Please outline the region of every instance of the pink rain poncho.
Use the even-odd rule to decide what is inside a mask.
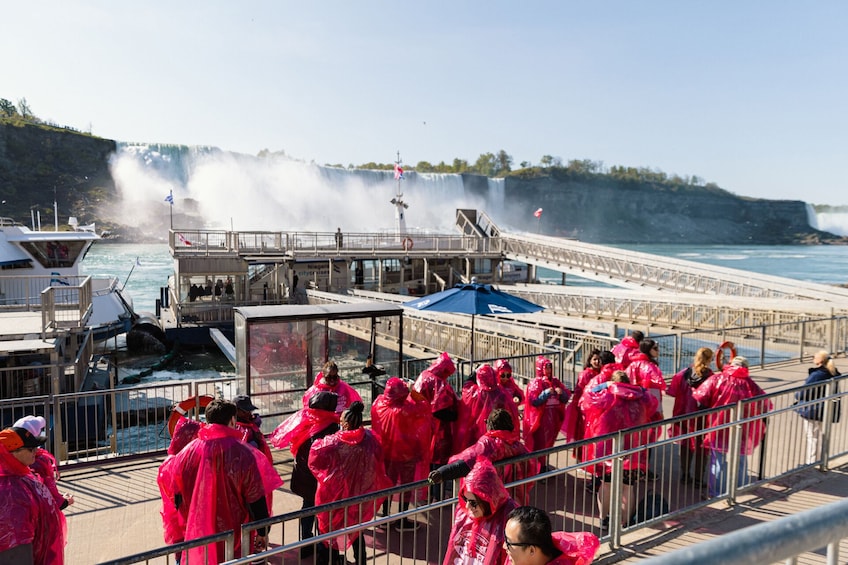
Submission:
[[[379,441],[371,431],[361,427],[354,430],[343,430],[315,441],[312,446],[309,458],[309,468],[318,480],[318,488],[315,498],[316,505],[326,504],[395,486],[385,473],[382,448]],[[324,512],[317,514],[320,533],[326,533],[371,520],[374,516],[376,508],[382,505],[382,499],[359,505],[352,505],[332,513]],[[345,551],[358,536],[359,532],[332,539],[332,546],[340,551]]]
[[[700,380],[689,366],[674,375],[667,390],[667,394],[675,399],[672,413],[674,417],[692,414],[699,410],[698,402],[694,399],[693,391],[705,381],[705,378]],[[669,437],[675,437],[703,429],[703,417],[699,418],[693,418],[672,424],[669,428]],[[690,449],[697,449],[701,438],[694,437],[687,439]],[[706,378],[713,373],[707,368],[708,374]]]
[[[59,491],[56,484],[57,474],[57,468],[54,456],[46,450],[42,448],[37,448],[35,453],[36,457],[35,461],[30,467],[32,472],[36,474],[51,493],[57,506],[61,509],[66,505],[66,499]]]
[[[596,437],[652,422],[657,410],[657,399],[643,388],[631,384],[610,382],[599,386],[594,389],[585,391],[580,401],[581,408],[589,424],[587,429],[588,437]],[[624,434],[624,450],[648,444],[656,439],[656,428],[651,428],[640,432]],[[624,470],[647,470],[647,449],[635,453],[624,460]],[[610,454],[612,449],[612,439],[594,444],[594,457],[602,457]],[[604,475],[610,473],[613,461],[608,460],[594,468],[595,475]]]
[[[600,545],[599,539],[594,534],[583,532],[553,532],[552,536],[555,546],[563,553],[549,562],[545,565],[587,565],[591,564]]]
[[[500,385],[515,402],[519,406],[524,403],[524,392],[517,384],[512,376],[512,368],[508,361],[504,359],[495,360],[494,368],[497,374]]]
[[[667,387],[661,371],[658,365],[650,360],[646,354],[639,352],[631,357],[631,362],[627,367],[626,371],[630,380],[630,384],[640,386],[646,389],[653,389],[665,391]]]
[[[617,363],[621,364],[624,369],[628,367],[634,355],[639,353],[639,343],[631,336],[625,336],[620,343],[614,346],[611,351],[615,357]]]
[[[441,419],[436,415],[458,410],[458,399],[453,389],[447,380],[455,371],[455,365],[445,351],[429,368],[423,371],[413,385],[413,389],[424,397],[430,404],[431,413],[433,417],[431,421],[432,436],[431,453],[431,463],[439,465],[446,463],[452,452],[453,444],[454,422],[449,419]]]
[[[185,537],[185,516],[175,508],[173,487],[174,483],[173,464],[176,455],[189,443],[197,437],[201,426],[199,422],[185,418],[180,418],[176,425],[175,430],[168,449],[168,455],[160,466],[157,475],[157,480],[163,505],[160,512],[163,524],[163,534],[164,540],[168,545],[184,541]]]
[[[584,428],[585,428],[583,415],[579,407],[579,401],[587,384],[601,372],[590,366],[585,368],[580,374],[578,378],[571,398],[565,409],[565,418],[561,430],[565,436],[568,442],[578,441],[584,439]]]
[[[391,377],[387,382],[384,392],[376,398],[371,408],[372,430],[379,439],[383,448],[385,469],[393,484],[398,485],[425,479],[429,471],[431,438],[431,415],[429,402],[416,392],[413,398],[406,383],[398,377]],[[412,492],[404,494],[411,499]]]
[[[749,376],[749,369],[745,367],[729,364],[724,367],[722,372],[711,376],[693,392],[693,397],[705,409],[734,404],[739,401],[766,394]],[[741,452],[745,455],[751,455],[762,439],[766,427],[765,420],[761,419],[742,425]],[[707,433],[703,447],[727,453],[729,428]],[[760,401],[745,403],[742,418],[751,418],[768,412],[774,407],[770,400],[764,399]],[[707,420],[707,427],[718,426],[729,422],[731,417],[730,411],[724,410],[708,415]]]
[[[303,394],[302,404],[304,408],[308,407],[310,398],[315,394],[319,392],[330,392],[336,394],[338,398],[335,411],[340,414],[349,407],[353,402],[362,401],[361,397],[357,391],[348,384],[339,379],[335,385],[331,386],[325,382],[323,373],[319,372],[316,376],[315,383]]]
[[[449,459],[449,464],[462,460],[472,469],[477,459],[484,458],[495,463],[501,460],[530,453],[525,445],[521,442],[518,431],[498,430],[489,430],[474,444]],[[516,463],[512,463],[495,467],[498,475],[504,484],[539,474],[539,462],[536,458]],[[511,494],[514,499],[522,503],[528,502],[528,493],[533,484],[527,484],[516,488]]]
[[[490,461],[484,458],[480,458],[466,477],[460,480],[459,497],[443,565],[471,564],[480,565],[503,565],[508,559],[504,544],[504,531],[508,514],[519,505],[509,495]],[[490,513],[476,519],[469,511],[463,497],[470,493],[474,494],[478,499],[486,502],[490,508]]]
[[[536,359],[536,377],[528,384],[526,398],[523,427],[525,444],[530,452],[552,447],[565,419],[565,406],[571,394],[560,381],[552,376],[546,374],[546,367],[551,364],[550,360],[540,356]],[[554,389],[562,391],[558,395]]]
[[[33,564],[38,565],[62,565],[64,561],[64,548],[66,541],[66,526],[64,516],[55,502],[53,496],[41,481],[4,446],[0,444],[0,552],[22,545],[32,544],[33,552]]]
[[[457,425],[455,429],[454,454],[475,443],[486,431],[486,421],[491,411],[497,408],[502,408],[508,411],[516,425],[519,421],[519,415],[516,405],[499,384],[495,371],[490,365],[484,364],[476,370],[476,381],[467,382],[463,387],[459,408]]]
[[[173,492],[181,495],[182,501],[179,509],[186,518],[185,539],[193,539],[232,529],[239,531],[240,526],[250,520],[248,505],[255,502],[282,484],[280,477],[260,452],[242,442],[240,431],[221,424],[207,424],[200,429],[198,438],[189,443],[175,458],[172,471],[174,477]],[[208,563],[218,563],[224,559],[224,546],[223,542],[208,546]],[[190,562],[204,563],[206,547],[191,549],[189,555]],[[241,537],[236,535],[235,556],[241,556]]]

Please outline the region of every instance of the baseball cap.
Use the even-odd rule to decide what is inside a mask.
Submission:
[[[31,448],[39,447],[48,441],[46,437],[33,435],[30,431],[25,428],[11,427],[0,431],[0,444],[4,445],[7,450],[11,452],[24,447]]]
[[[239,395],[234,398],[234,402],[238,409],[248,412],[258,409],[252,402],[248,395]]]

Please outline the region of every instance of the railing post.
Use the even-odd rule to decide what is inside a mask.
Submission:
[[[765,360],[766,338],[766,332],[767,328],[764,323],[761,327],[760,352],[760,367],[761,369],[765,367]]]
[[[619,549],[621,545],[621,519],[623,472],[623,459],[620,453],[624,444],[623,439],[624,431],[620,430],[612,440],[612,452],[617,455],[612,461],[611,486],[609,516],[609,525],[610,545],[611,549]]]
[[[825,473],[828,469],[829,465],[830,446],[832,426],[834,415],[838,414],[838,404],[841,400],[837,397],[838,393],[838,384],[835,379],[831,379],[826,386],[827,388],[822,412],[821,435],[819,439],[820,457],[820,465],[819,470]]]
[[[801,326],[800,337],[798,347],[799,345],[799,361],[803,361],[804,355],[804,348],[806,339],[807,321],[805,318],[801,320]]]
[[[727,466],[726,475],[728,498],[728,504],[735,505],[736,499],[739,470],[741,458],[745,456],[741,454],[741,424],[738,423],[742,419],[743,409],[743,403],[740,399],[731,412],[733,420],[733,424],[729,429],[729,440],[728,450],[726,454],[726,464]]]

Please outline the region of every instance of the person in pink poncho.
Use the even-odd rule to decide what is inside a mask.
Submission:
[[[168,448],[168,455],[160,466],[157,475],[157,482],[160,490],[163,506],[160,512],[163,523],[163,534],[164,540],[168,545],[184,541],[185,537],[185,520],[183,514],[178,511],[174,503],[174,494],[172,490],[174,482],[173,465],[176,455],[187,445],[197,437],[201,426],[199,422],[186,418],[180,418],[176,424],[174,433]]]
[[[519,505],[509,495],[491,462],[485,458],[479,458],[467,476],[460,481],[459,498],[456,508],[443,565],[473,564],[478,565],[503,565],[507,559],[504,543],[504,529],[508,514]]]
[[[659,344],[651,339],[643,339],[639,346],[639,352],[632,356],[630,364],[626,367],[626,371],[631,384],[644,388],[657,398],[658,402],[659,419],[662,419],[662,392],[666,390],[667,386],[658,364],[659,352]]]
[[[552,447],[565,419],[565,407],[570,397],[570,391],[554,376],[551,361],[540,355],[535,362],[536,376],[527,386],[526,399],[523,427],[525,444],[531,452]],[[543,457],[539,465],[546,464]]]
[[[510,512],[506,526],[504,544],[511,563],[515,565],[586,565],[591,564],[600,545],[599,539],[593,534],[585,532],[553,532],[550,518],[544,510],[530,506],[522,506]]]
[[[644,333],[638,330],[634,330],[630,335],[623,338],[620,343],[612,348],[612,352],[615,357],[615,361],[621,364],[625,370],[629,365],[633,356],[639,353],[639,347],[641,342],[644,338]]]
[[[494,362],[494,368],[497,374],[500,385],[514,401],[520,407],[524,402],[524,393],[520,386],[515,381],[513,377],[512,367],[506,359],[500,359]]]
[[[59,473],[55,458],[50,452],[40,446],[35,452],[35,461],[30,467],[48,489],[61,510],[63,510],[74,503],[74,498],[72,494],[59,492],[56,482],[59,478]],[[25,416],[14,423],[12,427],[25,428],[35,437],[45,436],[46,422],[42,416]]]
[[[242,524],[267,517],[269,513],[265,497],[267,493],[283,483],[262,454],[242,441],[242,433],[235,427],[237,408],[233,402],[213,399],[205,410],[207,424],[200,429],[197,437],[175,456],[173,464],[173,486],[175,507],[183,514],[185,521],[185,539],[193,539],[229,530],[239,531]],[[189,562],[218,563],[224,560],[224,542],[188,550]],[[267,529],[257,529],[253,548],[241,548],[241,536],[235,535],[235,556],[263,550],[267,547]]]
[[[450,458],[448,463],[431,472],[428,478],[433,484],[466,476],[478,459],[484,458],[496,463],[504,459],[524,455],[530,453],[521,441],[519,432],[514,429],[514,419],[508,410],[501,408],[495,408],[486,420],[487,431],[476,443]],[[519,462],[496,466],[496,471],[504,484],[536,475],[540,469],[536,458]],[[531,483],[510,489],[510,495],[519,502],[527,502]]]
[[[508,410],[512,416],[514,421],[518,421],[518,411],[516,405],[500,385],[495,371],[491,365],[483,364],[476,370],[476,379],[468,382],[463,386],[459,408],[453,452],[456,453],[472,445],[482,436],[486,433],[486,421],[490,413],[497,408],[502,408]]]
[[[338,396],[329,392],[321,392],[312,396],[309,401],[309,406],[292,415],[280,424],[271,435],[270,442],[273,446],[282,449],[289,446],[294,459],[290,488],[294,493],[302,498],[302,509],[314,507],[317,488],[317,479],[310,469],[308,464],[311,447],[315,441],[339,431],[339,414],[335,412]],[[300,518],[300,539],[305,540],[314,536],[315,517],[310,515]],[[316,546],[303,546],[300,552],[301,557],[305,558],[314,554]],[[318,551],[326,553],[326,546],[319,544]]]
[[[375,399],[371,409],[372,430],[379,439],[383,447],[385,471],[395,486],[426,479],[430,464],[429,453],[431,442],[431,421],[430,404],[424,397],[414,391],[410,393],[408,385],[399,377],[390,377],[386,383],[384,392]],[[404,493],[400,506],[400,512],[408,509],[413,492]],[[413,529],[417,523],[405,518],[398,524],[401,529]]]
[[[358,392],[348,384],[340,380],[338,365],[333,361],[327,361],[323,366],[321,371],[316,375],[315,382],[303,395],[302,404],[305,409],[308,405],[311,397],[320,392],[330,392],[336,394],[338,398],[336,408],[336,413],[340,414],[354,402],[362,400]]]
[[[315,499],[317,506],[385,489],[394,485],[385,473],[383,449],[373,432],[362,427],[364,406],[362,402],[357,401],[341,414],[341,431],[314,441],[309,456],[309,467],[319,483]],[[322,512],[317,515],[319,530],[322,534],[360,524],[373,519],[377,508],[382,504],[382,499],[352,506],[332,512]],[[340,554],[352,545],[354,550],[354,560],[357,565],[365,565],[367,558],[364,538],[357,532],[343,536],[337,536],[331,540],[330,563],[336,563]],[[321,560],[319,555],[318,565],[326,565]]]
[[[66,540],[66,528],[65,519],[51,494],[38,477],[32,473],[29,467],[35,460],[35,451],[47,441],[46,437],[33,435],[27,428],[10,427],[0,431],[0,563],[32,563],[36,565],[62,565],[64,561],[64,548]]]
[[[722,372],[713,374],[693,392],[693,396],[702,408],[711,408],[736,404],[739,400],[744,400],[766,394],[750,377],[747,358],[736,356],[723,368]],[[708,493],[712,498],[727,492],[728,474],[727,453],[729,449],[729,428],[709,432],[704,439],[704,446],[710,453],[708,480]],[[747,456],[752,454],[761,441],[765,433],[766,425],[765,420],[757,419],[742,425],[741,447],[737,471],[737,486],[746,485],[748,478]],[[749,419],[768,412],[774,407],[770,399],[744,403],[742,418]],[[733,413],[727,409],[707,415],[707,428],[729,423]]]
[[[625,371],[615,371],[612,380],[585,391],[579,403],[589,424],[588,437],[596,437],[650,423],[657,413],[657,399],[641,387],[629,383]],[[623,465],[624,471],[621,506],[623,522],[628,522],[636,507],[634,485],[647,474],[648,458],[648,450],[640,450],[625,458]],[[603,480],[598,497],[599,507],[599,515],[602,529],[608,529],[611,498],[611,476],[613,460],[609,460],[596,466],[594,470],[595,474]],[[627,450],[648,444],[656,439],[656,429],[647,429],[639,432],[625,434],[622,450]],[[594,457],[602,457],[610,454],[612,449],[612,439],[594,444]]]
[[[680,371],[673,376],[667,391],[668,395],[675,398],[672,415],[676,417],[692,414],[701,410],[692,393],[713,374],[709,366],[714,356],[712,349],[702,347],[696,351],[692,365]],[[703,434],[684,440],[679,440],[680,450],[679,458],[681,471],[681,483],[686,484],[693,484],[698,487],[702,486],[702,481],[706,464],[706,451],[703,447]],[[702,430],[704,426],[704,417],[693,417],[673,424],[669,428],[669,437],[675,437]]]
[[[443,352],[439,357],[429,368],[422,371],[413,385],[413,390],[422,395],[430,404],[432,418],[431,423],[432,436],[430,452],[431,467],[434,468],[447,462],[449,458],[453,453],[453,444],[454,424],[458,416],[458,399],[453,389],[447,379],[455,372],[455,366],[447,353]],[[431,497],[441,498],[440,494],[436,489],[431,489]]]
[[[582,413],[579,409],[579,401],[584,389],[590,380],[599,375],[602,367],[601,353],[600,349],[593,349],[587,356],[583,370],[578,377],[570,401],[565,408],[565,418],[561,430],[569,443],[583,440],[585,424]],[[579,461],[583,459],[582,449],[575,453]]]

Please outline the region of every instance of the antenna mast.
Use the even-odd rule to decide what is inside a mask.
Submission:
[[[394,168],[394,177],[396,181],[396,196],[390,201],[395,207],[396,232],[399,239],[403,238],[406,233],[405,214],[405,210],[409,207],[403,200],[403,194],[401,191],[401,180],[404,180],[402,162],[399,151],[398,150]]]

